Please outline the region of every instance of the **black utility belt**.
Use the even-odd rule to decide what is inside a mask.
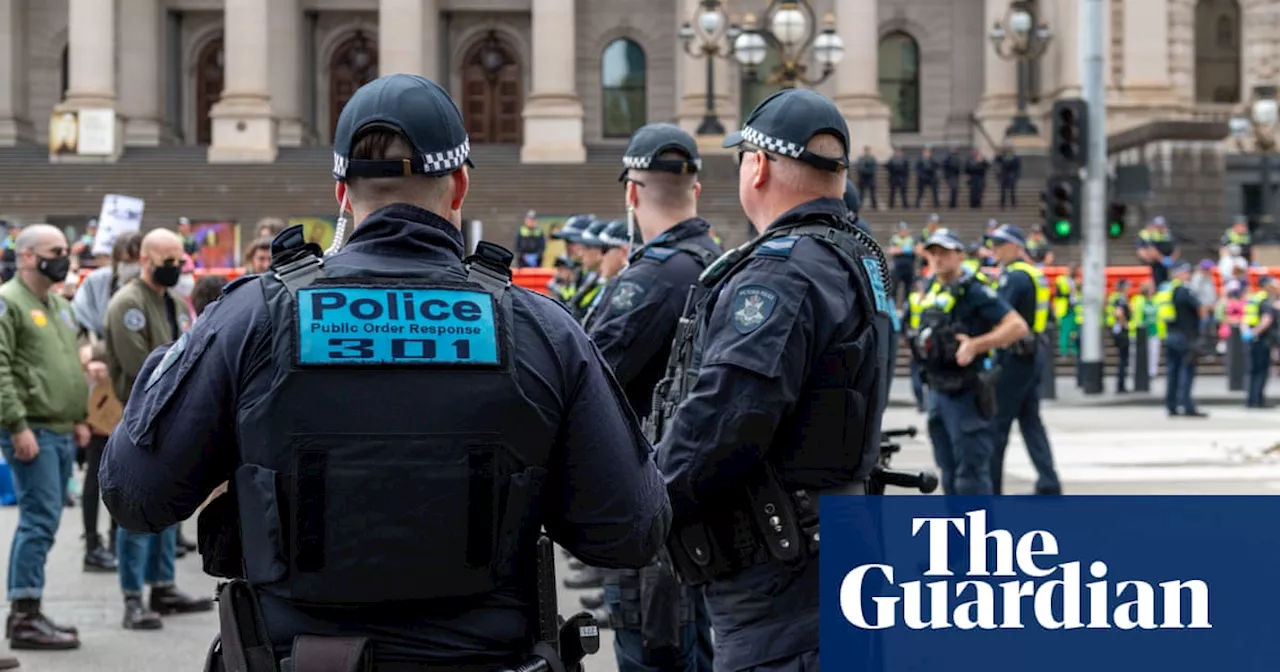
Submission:
[[[818,514],[818,496],[822,494],[867,495],[867,482],[860,481],[840,487],[813,493],[802,491],[787,493],[770,469],[769,474],[758,486],[747,488],[740,505],[707,519],[675,525],[666,546],[678,576],[685,585],[701,585],[763,564],[774,563],[797,567],[818,556],[820,537]]]

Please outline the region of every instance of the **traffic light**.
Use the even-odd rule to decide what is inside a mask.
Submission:
[[[1087,161],[1088,132],[1087,123],[1088,104],[1080,98],[1056,101],[1051,111],[1052,127],[1050,154],[1054,172],[1074,174],[1084,167]]]
[[[1125,223],[1127,211],[1127,206],[1122,203],[1113,202],[1109,204],[1107,212],[1107,234],[1110,239],[1117,239],[1123,236],[1125,229]]]
[[[1078,238],[1080,225],[1081,186],[1079,178],[1072,176],[1053,176],[1047,181],[1044,193],[1044,229],[1048,238],[1056,242],[1073,242]]]

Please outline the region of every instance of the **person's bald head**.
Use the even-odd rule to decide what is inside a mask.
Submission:
[[[166,287],[171,285],[156,282],[155,276],[156,270],[166,267],[172,267],[180,270],[183,262],[184,249],[181,237],[167,229],[156,229],[147,233],[142,239],[141,246],[140,262],[142,270],[141,277],[148,284],[154,287]]]
[[[20,230],[15,241],[15,248],[20,253],[33,251],[48,256],[49,248],[61,247],[64,251],[67,246],[67,241],[64,233],[58,228],[48,224],[30,224]]]

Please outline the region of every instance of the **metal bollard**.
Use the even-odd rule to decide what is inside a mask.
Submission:
[[[1046,330],[1041,336],[1040,346],[1044,349],[1045,355],[1041,360],[1040,383],[1039,391],[1041,400],[1056,400],[1056,362],[1057,358],[1056,345],[1056,335],[1055,330]]]
[[[1226,347],[1226,358],[1229,392],[1245,391],[1246,355],[1246,347],[1243,341],[1239,326],[1233,326],[1230,330]]]
[[[1149,336],[1147,328],[1143,326],[1136,329],[1134,339],[1134,350],[1132,362],[1134,370],[1134,378],[1133,391],[1138,392],[1150,392],[1151,373],[1149,369]]]

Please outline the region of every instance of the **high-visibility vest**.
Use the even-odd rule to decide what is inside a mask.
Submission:
[[[924,302],[924,292],[914,291],[909,294],[908,299],[909,306],[908,321],[909,328],[913,330],[918,330],[920,325],[920,317],[923,310]]]
[[[1234,228],[1228,228],[1225,233],[1225,237],[1229,244],[1243,246],[1251,246],[1251,234],[1247,232],[1242,234],[1235,231]]]
[[[1245,308],[1243,321],[1246,326],[1252,328],[1257,327],[1261,320],[1261,306],[1270,299],[1269,293],[1265,291],[1258,291],[1251,295]]]
[[[1154,298],[1156,308],[1156,323],[1159,338],[1166,338],[1168,325],[1176,320],[1177,314],[1176,306],[1173,301],[1173,296],[1177,288],[1181,287],[1183,283],[1178,279],[1162,284]]]
[[[1108,296],[1107,305],[1106,319],[1105,323],[1108,328],[1114,327],[1116,322],[1116,309],[1127,304],[1127,296],[1121,292],[1113,292]]]
[[[1055,279],[1053,287],[1054,287],[1053,310],[1055,318],[1060,322],[1066,317],[1074,302],[1074,296],[1075,290],[1072,280],[1065,275],[1060,275]]]
[[[1137,329],[1141,327],[1151,328],[1152,324],[1151,316],[1147,315],[1148,309],[1148,302],[1145,295],[1138,293],[1129,299],[1130,313],[1129,333],[1131,338],[1136,338]]]
[[[1152,244],[1172,241],[1172,237],[1167,229],[1159,230],[1158,234],[1154,228],[1152,229],[1144,229],[1139,234],[1139,239]]]
[[[1005,268],[1005,272],[1023,272],[1031,278],[1036,288],[1035,299],[1035,311],[1033,324],[1029,325],[1035,333],[1039,334],[1044,332],[1047,326],[1051,293],[1049,282],[1043,272],[1038,268],[1024,261],[1019,260],[1009,264]]]
[[[980,262],[974,259],[967,259],[961,263],[965,271],[972,275],[980,282],[994,289],[998,288],[998,282],[993,279],[986,274],[982,272]]]

